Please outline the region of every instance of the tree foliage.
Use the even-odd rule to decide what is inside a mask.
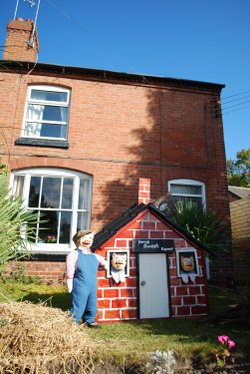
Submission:
[[[228,183],[229,185],[245,187],[250,187],[250,148],[248,149],[243,149],[236,154],[236,160],[228,159],[227,162],[227,169]]]
[[[37,214],[32,211],[28,211],[23,208],[21,199],[9,196],[7,188],[7,179],[6,175],[2,174],[0,176],[0,266],[11,260],[17,260],[26,256],[30,256],[29,245],[35,238],[35,230],[37,223]]]

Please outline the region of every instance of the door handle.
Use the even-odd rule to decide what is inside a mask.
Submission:
[[[141,286],[144,286],[146,283],[146,281],[142,281],[141,284]]]

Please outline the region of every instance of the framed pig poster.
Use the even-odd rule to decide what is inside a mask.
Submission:
[[[116,284],[117,283],[124,282],[125,278],[129,276],[129,250],[124,250],[120,251],[114,250],[108,250],[107,253],[107,260],[108,264],[107,275],[108,278],[113,278]]]
[[[190,249],[188,250],[177,250],[176,252],[177,272],[178,276],[182,278],[183,282],[187,284],[190,279],[194,284],[195,278],[195,277],[199,275],[199,269],[198,264],[197,253],[195,249]]]

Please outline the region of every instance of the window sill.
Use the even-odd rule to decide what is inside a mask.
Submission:
[[[68,253],[63,254],[61,253],[32,253],[32,257],[27,258],[25,257],[20,260],[21,261],[31,261],[29,262],[36,261],[40,261],[59,262],[65,262],[66,258],[66,257]]]
[[[15,145],[38,146],[45,147],[64,148],[69,148],[69,144],[67,141],[57,140],[42,139],[26,138],[19,138],[15,140]]]

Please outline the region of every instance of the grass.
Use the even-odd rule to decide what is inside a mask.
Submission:
[[[165,320],[154,320],[127,322],[123,322],[108,324],[104,324],[100,330],[89,329],[88,334],[101,345],[97,354],[104,360],[110,360],[110,356],[114,362],[119,365],[131,366],[135,365],[139,362],[145,362],[147,357],[147,352],[164,351],[172,349],[182,358],[204,362],[209,362],[218,349],[218,344],[216,341],[217,335],[227,335],[236,342],[235,354],[240,358],[244,357],[248,352],[250,333],[245,326],[241,326],[237,321],[233,323],[223,325],[213,324],[210,322],[202,322],[202,319],[192,318],[185,318],[181,319],[172,318]],[[61,309],[65,311],[69,309],[70,303],[70,295],[68,294],[65,286],[52,286],[42,285],[10,283],[0,283],[0,302],[7,302],[8,299],[16,301],[25,300],[36,303],[41,302],[45,302],[50,306]],[[210,286],[209,288],[210,316],[217,314],[221,311],[225,311],[227,305],[236,301],[235,297],[230,290],[225,290]]]
[[[69,309],[70,303],[70,296],[67,291],[66,287],[61,285],[48,285],[40,284],[42,285],[32,284],[26,284],[11,282],[6,281],[5,283],[0,282],[0,287],[1,291],[0,296],[0,303],[9,301],[7,299],[14,301],[28,301],[34,303],[42,302],[46,302],[50,306],[61,309],[65,311]]]

